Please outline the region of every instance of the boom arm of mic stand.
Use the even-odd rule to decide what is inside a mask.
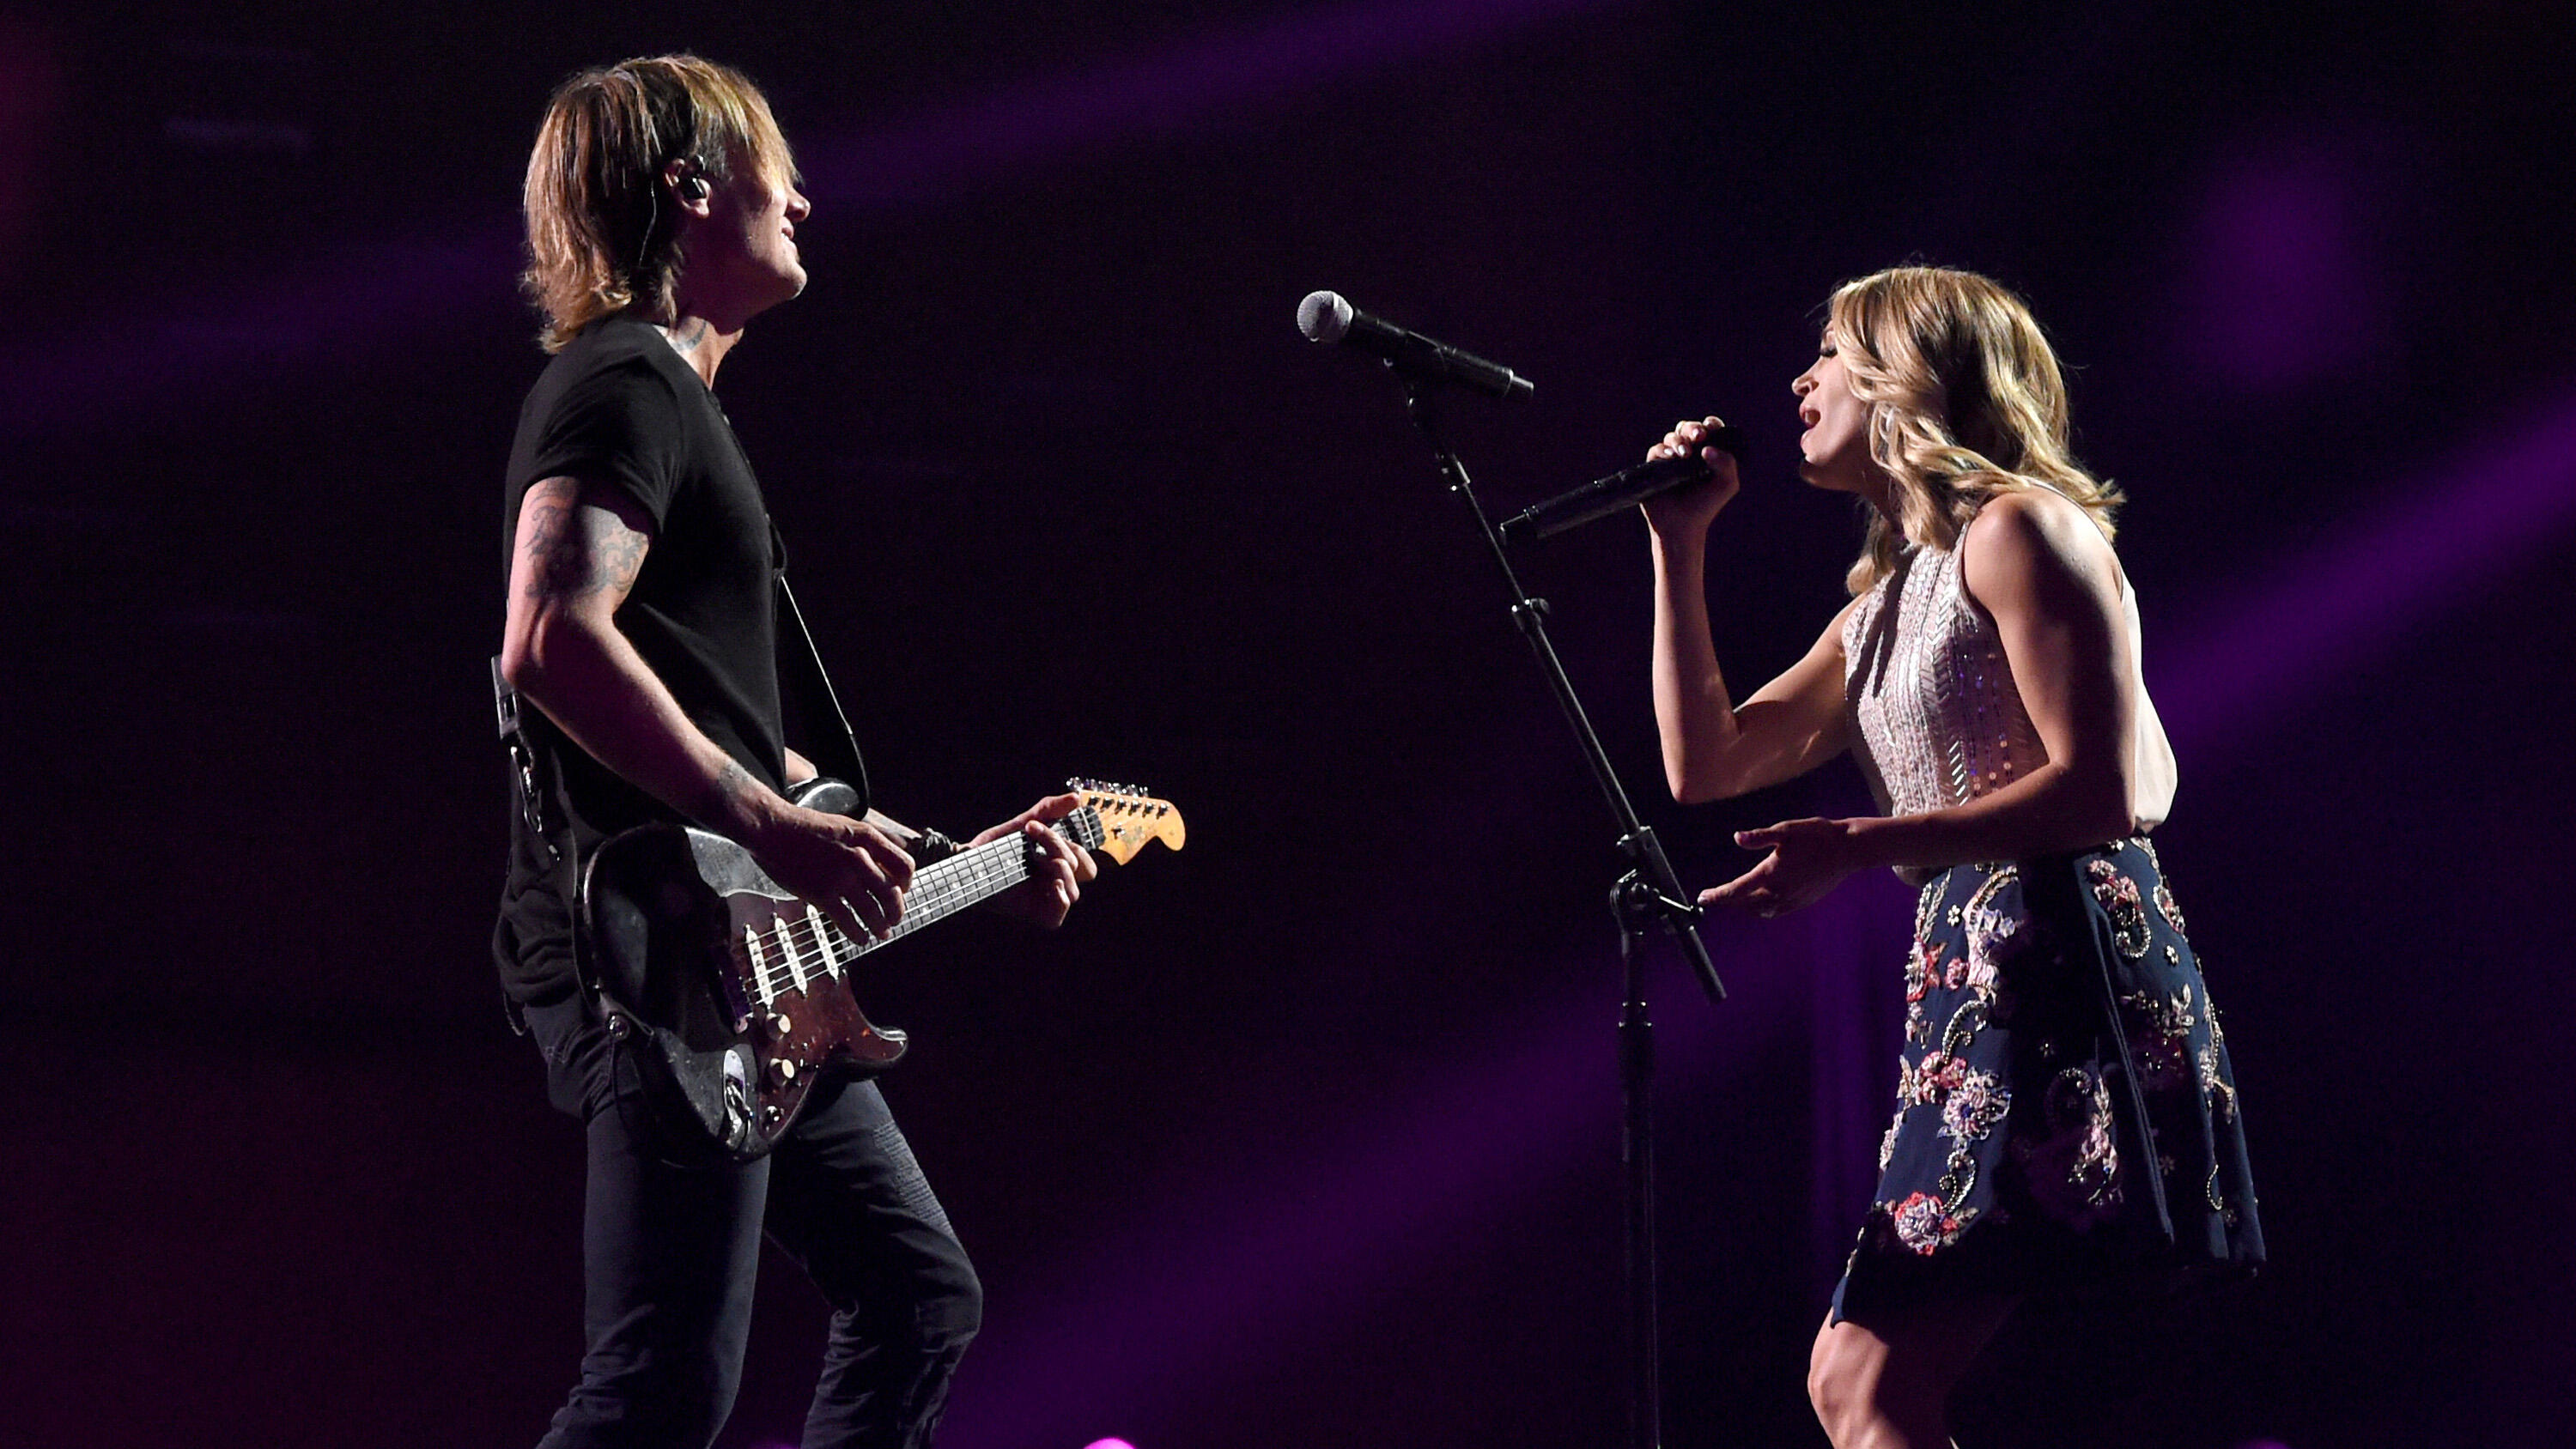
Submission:
[[[1700,912],[1685,894],[1653,831],[1637,817],[1546,633],[1543,621],[1545,601],[1530,597],[1521,586],[1507,556],[1503,540],[1477,500],[1462,463],[1440,440],[1428,389],[1407,378],[1407,407],[1417,428],[1430,444],[1449,488],[1467,504],[1513,598],[1511,610],[1571,728],[1605,802],[1622,831],[1618,844],[1634,879],[1652,895],[1634,910],[1622,904],[1622,930],[1630,930],[1632,913],[1658,920],[1680,946],[1712,1005],[1725,999],[1726,992],[1694,923]]]

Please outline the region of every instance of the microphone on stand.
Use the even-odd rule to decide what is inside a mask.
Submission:
[[[1311,342],[1351,346],[1381,358],[1387,364],[1417,382],[1455,382],[1498,399],[1531,395],[1534,385],[1506,367],[1485,360],[1353,308],[1344,298],[1330,291],[1316,291],[1305,298],[1298,309],[1298,327]]]
[[[1536,504],[1504,522],[1499,529],[1507,541],[1517,544],[1548,538],[1634,505],[1646,499],[1708,479],[1712,470],[1695,447],[1688,455],[1647,461]],[[1729,424],[1709,431],[1700,446],[1717,448],[1733,457],[1740,469],[1746,463],[1745,448],[1739,431]]]

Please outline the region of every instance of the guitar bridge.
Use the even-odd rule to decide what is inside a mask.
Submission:
[[[747,940],[736,940],[723,958],[709,954],[707,964],[716,998],[724,1012],[731,1035],[740,1036],[749,1031],[754,1014],[744,987],[746,973],[757,968],[756,963],[746,959]]]

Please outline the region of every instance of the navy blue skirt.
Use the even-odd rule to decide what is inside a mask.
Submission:
[[[1905,980],[1907,1015],[1895,1117],[1880,1148],[1880,1185],[1833,1301],[1833,1319],[1959,1295],[2039,1292],[2250,1271],[2264,1255],[2226,1039],[2152,847],[2141,837],[2076,855],[1950,868],[1924,885]]]

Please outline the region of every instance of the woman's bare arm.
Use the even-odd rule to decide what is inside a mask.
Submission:
[[[2139,707],[2116,561],[2108,543],[2077,506],[2054,494],[2033,490],[2006,494],[1988,503],[1959,543],[1967,591],[1996,621],[2015,683],[2048,759],[2011,784],[1961,805],[1907,816],[1793,821],[1738,835],[1739,843],[1771,851],[1752,871],[1703,895],[1705,903],[1744,905],[1766,913],[1804,906],[1854,870],[1880,865],[1933,868],[2078,849],[2136,833],[2133,734]]]
[[[1653,677],[1657,722],[1668,783],[1676,800],[1693,803],[1729,798],[1795,777],[1834,757],[1848,746],[1848,730],[1841,631],[1852,605],[1839,612],[1802,658],[1737,705],[1733,703],[1715,655],[1707,613],[1701,549],[1668,549],[1659,536],[1656,546],[1657,591]]]
[[[1733,702],[1715,655],[1706,596],[1706,533],[1739,486],[1733,458],[1702,443],[1717,418],[1680,424],[1648,454],[1649,459],[1678,456],[1697,446],[1714,474],[1710,481],[1647,501],[1645,508],[1652,532],[1655,596],[1652,675],[1654,704],[1668,785],[1676,799],[1689,804],[1727,798],[1793,777],[1838,754],[1848,744],[1840,631],[1849,607],[1832,622],[1805,656],[1738,706]]]

